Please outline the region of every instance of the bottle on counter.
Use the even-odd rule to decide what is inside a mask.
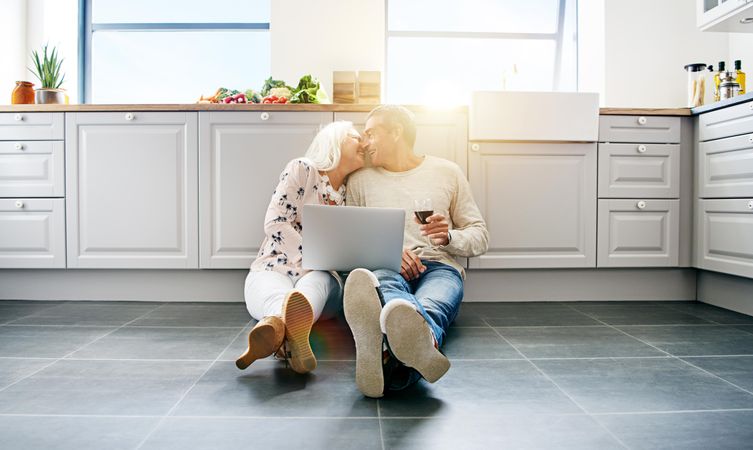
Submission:
[[[736,73],[729,71],[724,73],[724,75],[721,80],[720,87],[720,100],[725,100],[739,95],[739,91],[740,87],[736,80]]]
[[[720,61],[718,64],[718,70],[714,77],[714,100],[715,102],[720,100],[720,84],[724,75],[725,69],[726,69],[726,65],[724,61]]]
[[[745,86],[746,84],[746,77],[745,73],[741,69],[741,60],[734,60],[734,67],[736,74],[736,80],[739,85],[739,95],[745,94],[746,90]]]

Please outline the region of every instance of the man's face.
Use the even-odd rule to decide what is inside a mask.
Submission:
[[[365,150],[369,153],[371,160],[373,166],[381,166],[388,157],[394,153],[395,141],[393,136],[381,117],[377,116],[372,116],[366,123],[364,131],[364,135],[367,146]]]

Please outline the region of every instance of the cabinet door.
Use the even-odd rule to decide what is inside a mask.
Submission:
[[[64,141],[12,141],[4,142],[0,141],[0,197],[64,197]]]
[[[65,268],[65,240],[64,199],[34,199],[20,198],[18,199],[0,199],[0,268]]]
[[[200,268],[231,268],[248,269],[257,254],[264,235],[264,219],[272,193],[279,181],[280,173],[290,159],[303,156],[312,140],[322,125],[331,122],[333,113],[321,112],[200,112],[200,160],[199,164],[200,206]]]
[[[598,180],[598,197],[613,198],[633,198],[637,197],[654,198],[675,198],[679,196],[680,160],[680,146],[676,144],[607,144],[603,143],[598,145],[598,165],[599,169]]]
[[[641,267],[678,266],[679,232],[679,200],[639,200],[598,200],[598,226],[597,263],[598,267]]]
[[[469,259],[469,268],[527,268],[596,267],[596,144],[480,143],[474,143],[469,158],[469,176],[474,195],[488,226],[490,237],[489,250],[485,255]]]
[[[753,278],[753,197],[744,199],[698,200],[697,207],[697,263],[699,268],[722,272],[746,277]]]
[[[67,115],[66,167],[68,266],[82,268],[198,268],[197,113],[124,112],[120,113],[75,113]]]
[[[467,152],[468,134],[467,115],[461,112],[429,111],[414,111],[416,126],[416,140],[413,151],[417,154],[427,154],[447,159],[456,163],[467,176]],[[346,113],[336,112],[334,120],[347,120],[353,122],[359,132],[363,130],[368,113]]]
[[[740,104],[701,114],[698,117],[698,135],[700,141],[705,141],[740,135],[743,134],[753,133],[753,101]]]
[[[679,143],[681,138],[681,119],[677,117],[655,116],[636,116],[603,115],[599,116],[599,142],[650,143]]]
[[[698,195],[703,198],[724,198],[753,196],[753,132],[751,134],[698,143],[697,172]]]
[[[64,137],[64,113],[46,113],[38,112],[32,113],[18,112],[16,113],[0,113],[0,140],[62,140]]]

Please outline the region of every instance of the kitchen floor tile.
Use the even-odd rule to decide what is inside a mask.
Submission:
[[[12,321],[12,325],[65,325],[88,326],[121,326],[142,316],[159,307],[159,304],[130,305],[112,305],[90,304],[86,302],[80,303],[68,303],[53,307],[44,309],[34,314]]]
[[[619,303],[611,305],[607,304],[593,304],[585,303],[572,306],[574,309],[583,313],[594,319],[610,325],[663,325],[686,324],[710,324],[710,322],[699,317],[679,311],[671,309],[665,306],[633,304],[629,302]]]
[[[158,428],[139,450],[181,450],[197,448],[206,449],[282,449],[344,449],[375,450],[382,449],[379,420],[375,418],[371,419],[336,418],[275,418],[271,419],[257,418],[203,418],[168,417]]]
[[[736,356],[734,357],[686,357],[682,359],[740,387],[753,393],[753,356]]]
[[[251,319],[243,303],[211,303],[195,304],[168,303],[157,308],[146,316],[129,324],[131,326],[171,326],[186,327],[190,326],[209,327],[243,327],[250,323]]]
[[[719,324],[748,324],[753,325],[753,317],[744,314],[696,301],[691,302],[667,302],[666,307],[670,309],[679,311]]]
[[[442,351],[450,360],[461,359],[525,359],[515,349],[502,338],[491,328],[467,328],[460,327],[449,329]]]
[[[63,304],[62,302],[30,301],[16,301],[0,300],[0,324],[8,323],[34,314]]]
[[[645,412],[753,408],[753,395],[736,388],[723,381],[674,358],[629,358],[606,360],[538,360],[534,363],[589,413],[624,412]]]
[[[651,449],[662,450],[666,449],[699,450],[713,449],[718,450],[736,450],[750,448],[753,441],[753,411],[722,411],[720,412],[703,412],[660,414],[627,414],[599,416],[595,419],[602,423],[630,448],[637,449]]]
[[[55,362],[54,359],[13,358],[12,358],[0,358],[0,390],[9,385],[30,375],[42,368]]]
[[[210,362],[116,361],[77,361],[61,360],[0,392],[0,413],[9,414],[125,415],[165,415],[209,366]]]
[[[55,326],[23,326],[7,325],[0,327],[0,356],[15,357],[60,358],[113,331],[115,327],[77,327]]]
[[[306,375],[297,374],[285,367],[284,362],[271,360],[259,360],[241,372],[233,363],[228,361],[217,362],[199,381],[174,411],[174,415],[183,416],[324,417],[377,417],[377,401],[363,397],[355,385],[355,363],[351,361],[339,362],[319,362],[315,371]]]
[[[669,326],[665,327],[647,326],[618,326],[619,329],[641,340],[675,356],[701,356],[724,355],[753,355],[753,336],[732,326]]]
[[[531,327],[495,328],[516,348],[528,358],[569,358],[665,356],[665,354],[653,348],[610,327],[600,327]]]
[[[485,313],[484,321],[493,327],[528,326],[566,326],[589,325],[603,325],[596,320],[580,312],[564,306],[554,307],[550,307],[524,304],[519,308],[501,308]]]

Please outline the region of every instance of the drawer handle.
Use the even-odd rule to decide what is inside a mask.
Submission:
[[[24,207],[24,203],[21,201],[17,201],[16,200],[15,205],[18,208],[22,208]]]
[[[748,201],[747,205],[748,209],[749,209],[753,210],[753,200],[749,201]]]
[[[643,116],[640,116],[637,120],[637,121],[639,125],[645,125],[647,122],[647,118]]]
[[[135,116],[133,113],[126,113],[125,116],[125,120],[130,121],[134,120]]]
[[[21,143],[15,143],[14,147],[15,149],[16,150],[23,151],[25,148],[23,144]]]
[[[748,138],[750,143],[753,143],[753,135],[750,135],[752,136],[748,136],[750,137]]]
[[[639,209],[645,209],[646,205],[646,202],[641,200],[636,203],[636,207]]]
[[[637,152],[640,153],[645,153],[647,149],[646,145],[642,145],[642,144],[637,147]]]
[[[477,143],[475,143],[471,145],[471,150],[475,152],[478,152],[480,149],[480,145]]]
[[[270,118],[270,114],[267,112],[262,112],[260,116],[260,118],[262,121],[266,121]]]
[[[21,114],[16,114],[14,117],[15,121],[22,121],[24,120],[24,116]]]

